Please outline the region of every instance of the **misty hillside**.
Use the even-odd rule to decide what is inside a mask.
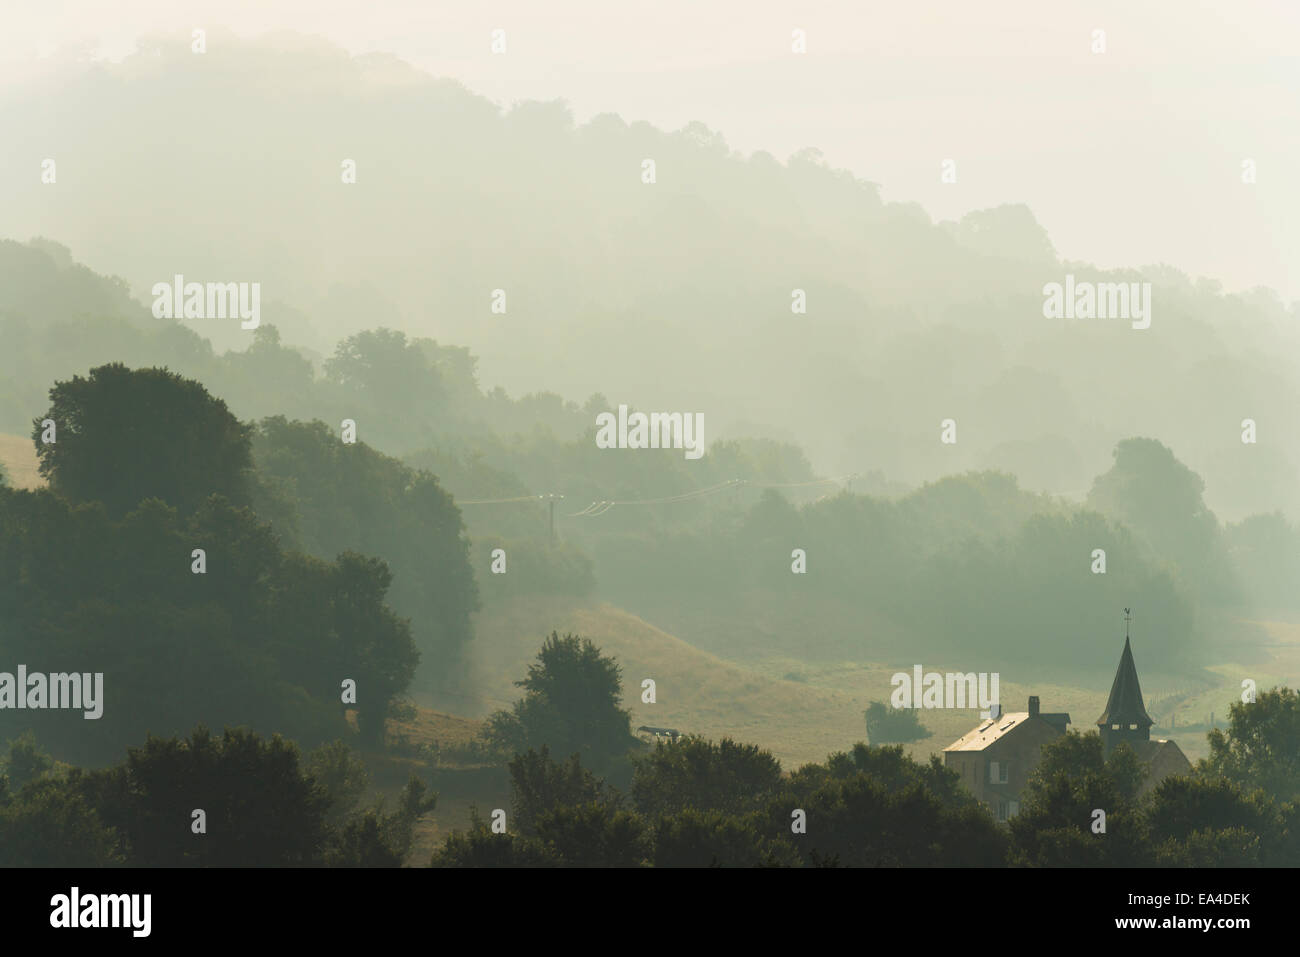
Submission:
[[[206,929],[177,898],[239,903],[224,882],[302,912],[311,868],[367,869],[345,898],[401,924],[403,868],[865,867],[881,872],[892,922],[926,920],[946,875],[960,894],[982,868],[1048,931],[1265,927],[1262,869],[1300,866],[1300,322],[1293,107],[1300,15],[1251,0],[1051,8],[1028,0],[880,5],[504,3],[208,4],[204,0],[68,1],[0,11],[0,866],[44,869],[2,899],[13,930],[93,927],[137,938]],[[88,868],[167,868],[157,879],[88,881]],[[302,944],[340,923],[296,921],[285,934]],[[1136,881],[1099,881],[1097,869],[1123,867]]]
[[[188,322],[156,318],[122,293],[120,283],[75,264],[68,249],[44,239],[31,245],[0,240],[0,269],[15,278],[0,290],[0,324],[11,347],[0,359],[0,429],[22,436],[43,413],[50,387],[110,361],[165,367],[194,378],[252,427],[258,491],[248,499],[286,545],[326,559],[353,547],[391,562],[394,608],[412,617],[427,653],[420,684],[471,644],[470,598],[447,605],[425,586],[427,572],[450,553],[419,529],[464,521],[472,568],[457,572],[454,591],[469,596],[471,574],[489,605],[526,594],[597,595],[708,651],[744,660],[788,653],[791,634],[808,660],[879,659],[911,647],[920,635],[936,653],[961,656],[974,635],[997,635],[979,653],[1007,667],[1030,660],[1039,673],[1096,666],[1092,637],[1112,631],[1115,609],[1141,595],[1147,646],[1192,667],[1218,661],[1228,645],[1258,659],[1259,632],[1240,620],[1288,620],[1297,605],[1293,585],[1299,530],[1283,515],[1245,500],[1250,517],[1236,521],[1212,507],[1212,484],[1160,438],[1122,437],[1094,469],[1066,454],[1074,445],[1069,435],[1052,435],[1020,471],[962,471],[956,447],[933,442],[952,462],[935,466],[941,477],[912,489],[879,468],[855,476],[827,476],[811,463],[801,443],[758,438],[712,439],[698,461],[670,449],[615,457],[592,442],[594,417],[611,403],[594,393],[580,405],[551,391],[518,396],[483,388],[471,350],[387,329],[361,329],[340,340],[325,360],[292,347],[269,320],[252,333],[252,347],[220,352]],[[1064,497],[1035,492],[1035,467],[1046,464],[1082,493]],[[32,485],[31,451],[6,456],[13,485]],[[360,422],[361,446],[344,455],[336,431],[344,418]],[[806,582],[790,571],[793,547],[806,550],[817,573]],[[54,287],[62,276],[75,277],[50,309],[30,290]],[[1099,545],[1111,553],[1108,574],[1089,574],[1089,556]],[[487,573],[497,548],[508,550],[513,575]],[[1284,474],[1248,472],[1286,490]],[[1238,459],[1269,449],[1237,443]]]
[[[1265,290],[1241,297],[1155,264],[1105,275],[1083,263],[1062,263],[1029,208],[1009,205],[937,224],[917,205],[882,203],[877,185],[824,165],[813,148],[787,159],[733,153],[720,132],[695,124],[674,132],[608,114],[578,127],[562,103],[523,103],[505,110],[458,85],[377,54],[353,58],[321,41],[289,37],[247,42],[213,32],[206,55],[193,56],[184,37],[158,38],[120,64],[94,64],[0,98],[0,125],[15,137],[0,159],[0,199],[8,238],[48,235],[96,272],[122,276],[138,302],[132,307],[118,286],[103,289],[105,311],[147,327],[151,285],[181,273],[191,280],[261,282],[263,322],[318,361],[344,336],[383,326],[473,350],[484,392],[501,385],[512,396],[553,389],[577,404],[594,393],[644,408],[705,413],[707,443],[728,436],[768,436],[798,445],[823,476],[875,470],[909,485],[972,468],[1006,469],[1027,488],[1081,496],[1124,436],[1152,435],[1206,480],[1206,500],[1224,520],[1275,509],[1300,514],[1300,428],[1289,415],[1298,394],[1296,310]],[[1151,327],[1137,331],[1122,319],[1045,319],[1042,288],[1070,273],[1080,280],[1153,283]],[[220,350],[245,347],[254,336],[233,321],[185,321]],[[39,336],[53,309],[36,317],[31,288],[18,297],[0,290],[0,310],[36,321],[24,334]],[[57,159],[57,183],[41,184],[39,158]],[[957,444],[939,443],[940,421],[958,422]],[[1258,422],[1259,444],[1241,443],[1241,421]],[[793,290],[806,293],[807,314],[791,312]],[[356,184],[342,183],[343,161],[356,161]],[[490,311],[497,289],[505,291],[505,314]],[[655,161],[655,183],[641,181],[646,159]],[[429,441],[384,450],[411,453]]]

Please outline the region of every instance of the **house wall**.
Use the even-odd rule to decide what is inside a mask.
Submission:
[[[945,752],[945,766],[957,771],[968,790],[997,816],[1000,802],[1019,802],[1029,778],[1041,759],[1041,746],[1060,736],[1061,732],[1051,724],[1037,718],[1027,720],[981,751],[963,751]],[[1009,766],[1007,783],[998,783],[990,780],[991,763],[996,761],[1001,766]]]

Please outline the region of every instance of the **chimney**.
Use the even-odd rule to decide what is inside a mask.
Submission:
[[[1040,711],[1040,700],[1038,696],[1030,696],[1028,700],[1028,713],[1030,718],[1035,718],[1039,717]]]

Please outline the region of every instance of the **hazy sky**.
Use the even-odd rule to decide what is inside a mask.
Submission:
[[[224,26],[243,36],[284,29],[321,36],[354,53],[387,51],[505,105],[520,99],[566,99],[580,122],[601,111],[675,130],[695,119],[722,133],[733,150],[765,150],[782,159],[807,145],[820,148],[829,162],[882,185],[886,200],[917,201],[937,220],[1009,201],[1028,203],[1063,256],[1111,267],[1166,262],[1192,274],[1219,277],[1229,290],[1269,284],[1289,299],[1300,299],[1300,1],[1032,0],[879,3],[667,0],[639,4],[616,0],[371,0],[343,3],[326,0],[3,0],[0,4],[0,83],[10,85],[41,76],[60,58],[85,53],[116,59],[131,52],[139,35]],[[957,184],[940,183],[940,164],[949,157],[957,162]],[[506,30],[507,54],[490,53],[490,32]],[[792,30],[806,30],[808,53],[791,54]],[[1258,183],[1242,184],[1241,163],[1255,160]],[[1106,53],[1091,53],[1094,29],[1105,30]]]

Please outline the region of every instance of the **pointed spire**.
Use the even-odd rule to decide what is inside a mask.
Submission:
[[[1105,727],[1118,723],[1125,731],[1131,723],[1138,725],[1140,729],[1147,729],[1155,723],[1146,712],[1129,640],[1127,636],[1117,672],[1114,679],[1105,711],[1096,724]]]

